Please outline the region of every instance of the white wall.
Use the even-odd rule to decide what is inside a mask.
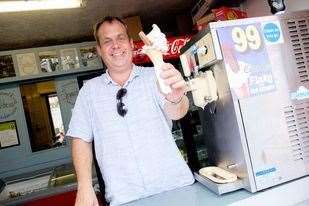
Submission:
[[[270,7],[268,5],[267,0],[247,0],[247,1],[244,6],[246,8],[248,16],[250,17],[263,16],[268,15],[272,15],[270,11]],[[287,12],[291,11],[295,11],[309,9],[309,0],[285,0],[286,10]]]

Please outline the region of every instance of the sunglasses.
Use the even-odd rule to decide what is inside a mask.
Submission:
[[[124,117],[126,115],[127,111],[126,107],[125,109],[125,105],[122,101],[122,98],[126,95],[127,91],[125,88],[121,88],[120,91],[119,89],[116,95],[117,105],[117,111],[120,116]]]

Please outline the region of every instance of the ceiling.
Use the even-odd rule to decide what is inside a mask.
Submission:
[[[143,29],[148,29],[152,23],[156,23],[163,27],[165,31],[177,29],[175,17],[180,14],[185,14],[189,15],[190,11],[196,0],[87,0],[84,8],[61,10],[36,11],[17,13],[0,13],[0,51],[35,47],[56,45],[70,43],[75,43],[94,40],[92,36],[92,27],[95,22],[106,15],[114,15],[122,17],[126,17],[138,15],[141,19],[143,25]]]

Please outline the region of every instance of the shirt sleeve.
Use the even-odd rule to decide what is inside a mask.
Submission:
[[[89,100],[89,93],[90,89],[86,83],[80,90],[73,109],[68,131],[66,135],[69,137],[74,138],[79,138],[87,142],[92,142],[93,138],[92,119],[91,108]]]

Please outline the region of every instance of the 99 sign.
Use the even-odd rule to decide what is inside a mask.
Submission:
[[[240,27],[237,27],[233,28],[232,33],[232,38],[235,44],[234,46],[237,52],[245,52],[249,48],[253,50],[256,50],[260,48],[261,44],[261,38],[259,32],[255,26],[253,25],[249,25],[244,29]]]

